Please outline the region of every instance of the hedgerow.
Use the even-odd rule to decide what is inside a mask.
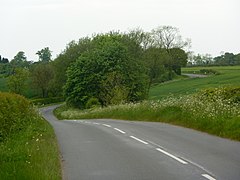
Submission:
[[[36,115],[32,106],[28,100],[22,96],[16,94],[6,93],[0,92],[0,141],[2,141],[13,134],[23,130],[30,125],[32,121],[36,118]]]

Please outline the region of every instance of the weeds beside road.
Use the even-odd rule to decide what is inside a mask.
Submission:
[[[135,120],[146,121],[165,122],[199,130],[205,132],[219,136],[236,140],[240,140],[240,87],[228,87],[223,88],[218,88],[205,90],[193,95],[177,97],[170,97],[162,100],[154,101],[147,101],[140,103],[133,103],[94,109],[83,110],[68,108],[63,106],[55,110],[56,116],[61,119],[94,119],[107,118],[118,119]]]

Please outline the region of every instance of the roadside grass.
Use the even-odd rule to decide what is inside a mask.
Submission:
[[[151,100],[156,100],[168,97],[169,96],[178,96],[195,93],[196,92],[202,89],[225,86],[230,86],[234,85],[235,86],[240,85],[240,66],[218,66],[214,67],[190,67],[184,68],[182,69],[182,73],[199,73],[201,69],[211,69],[218,72],[220,74],[216,75],[210,75],[209,77],[203,78],[195,78],[181,79],[176,81],[172,81],[160,84],[154,86],[150,89],[149,98]]]
[[[15,134],[5,142],[0,143],[0,177],[3,179],[33,179],[44,180],[48,179],[55,180],[61,180],[61,170],[59,152],[58,147],[54,133],[51,127],[46,121],[39,117],[36,120],[34,124],[21,133]]]
[[[133,120],[144,121],[164,122],[198,130],[222,137],[223,137],[240,141],[240,101],[239,97],[240,93],[240,87],[234,88],[222,88],[205,90],[193,95],[188,95],[176,97],[169,97],[165,99],[154,101],[146,101],[141,103],[133,104],[133,103],[94,109],[82,110],[69,108],[66,106],[59,107],[54,113],[60,119],[99,119],[104,118]]]
[[[0,133],[0,179],[8,180],[17,179],[15,180],[30,179],[44,180],[46,179],[61,180],[61,166],[58,147],[54,132],[51,126],[33,109],[26,99],[21,96],[7,93],[0,93],[0,120],[1,124]],[[6,131],[3,129],[7,127],[11,127]],[[26,106],[23,108],[23,103]]]

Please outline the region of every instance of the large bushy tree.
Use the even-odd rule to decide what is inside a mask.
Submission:
[[[171,66],[171,68],[177,75],[181,75],[181,67],[183,67],[187,65],[187,61],[188,57],[187,53],[183,50],[179,48],[171,48],[173,49],[169,49],[169,53],[171,57],[170,63],[167,63],[167,66]]]
[[[78,59],[80,55],[91,48],[91,42],[90,38],[86,37],[87,38],[80,38],[78,42],[74,41],[71,41],[67,46],[65,50],[60,54],[58,56],[54,61],[53,63],[54,77],[52,84],[54,85],[57,90],[57,94],[60,95],[62,94],[62,88],[65,84],[67,79],[66,74],[67,68],[74,62]]]
[[[166,63],[169,62],[171,57],[169,55],[165,49],[158,48],[154,47],[150,47],[152,48],[149,48],[144,52],[143,59],[145,63],[145,65],[148,69],[149,83],[149,89],[151,85],[151,84],[161,82],[168,80],[168,77],[166,77],[167,70],[165,66]]]
[[[92,48],[88,51],[84,52],[71,67],[67,70],[67,82],[65,86],[65,95],[68,104],[75,107],[84,108],[89,99],[94,98],[98,99],[102,106],[119,103],[121,101],[136,101],[144,99],[147,93],[147,79],[145,75],[145,72],[140,60],[140,47],[125,35],[113,33],[102,35],[98,35],[93,38],[91,42]],[[132,51],[132,47],[138,48],[139,53]],[[117,91],[118,98],[115,97]]]

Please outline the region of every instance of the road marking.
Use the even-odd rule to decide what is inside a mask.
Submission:
[[[99,125],[99,123],[95,123],[95,122],[92,124]]]
[[[113,128],[123,134],[127,133],[117,128]]]
[[[216,179],[207,174],[202,174],[202,176],[210,180],[216,180]]]
[[[133,136],[129,136],[132,138],[144,144],[148,144],[148,143],[144,141]]]
[[[102,124],[102,125],[108,127],[112,127],[110,125],[106,124]]]
[[[163,150],[159,148],[155,149],[157,150],[172,158],[178,161],[183,164],[189,164],[185,161],[184,161],[181,159]]]

